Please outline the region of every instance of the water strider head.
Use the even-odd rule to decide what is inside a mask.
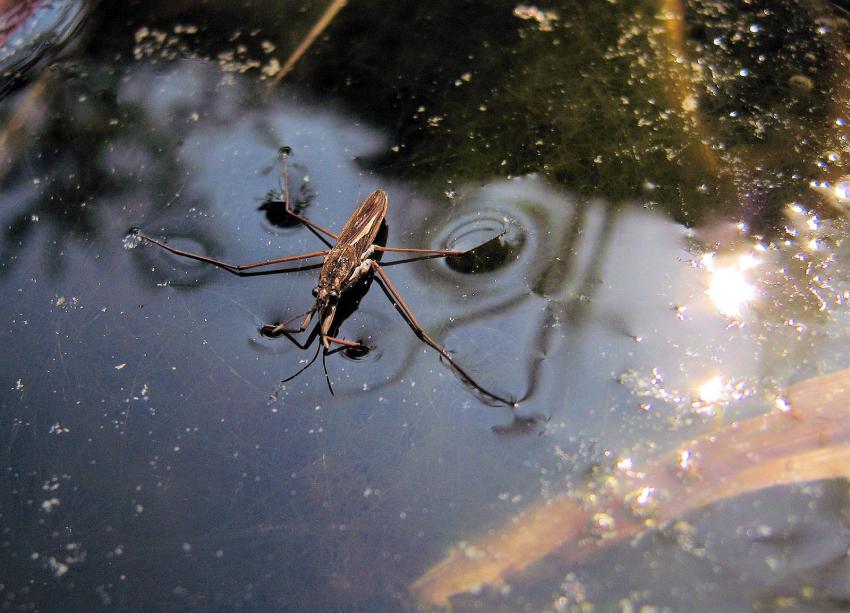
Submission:
[[[316,300],[316,310],[323,314],[331,307],[335,308],[344,290],[350,285],[355,268],[359,262],[351,246],[335,245],[327,255],[320,271],[318,281],[312,292]]]
[[[334,305],[338,302],[340,295],[339,291],[334,289],[330,289],[320,282],[312,291],[312,295],[316,298],[317,310],[320,312],[324,311],[328,306]]]
[[[335,316],[337,304],[339,300],[340,294],[338,290],[334,289],[330,289],[320,281],[319,283],[313,290],[313,295],[316,299],[315,309],[321,322],[320,328],[322,343],[326,349],[330,347],[327,338]]]

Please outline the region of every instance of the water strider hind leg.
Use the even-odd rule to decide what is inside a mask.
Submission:
[[[486,396],[513,408],[517,406],[516,400],[500,396],[488,390],[482,386],[464,369],[455,361],[447,351],[429,336],[418,322],[409,307],[397,291],[380,264],[373,260],[368,260],[378,276],[382,286],[389,299],[393,302],[415,334],[425,343],[434,349],[455,368],[458,373],[477,390]]]

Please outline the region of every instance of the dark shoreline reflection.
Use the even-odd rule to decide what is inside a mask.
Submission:
[[[469,183],[536,173],[582,198],[598,197],[617,203],[639,200],[693,228],[721,216],[739,216],[758,234],[771,235],[781,230],[782,207],[791,200],[822,207],[806,186],[810,179],[835,178],[846,170],[844,159],[826,160],[825,152],[842,150],[844,130],[832,122],[849,114],[840,93],[846,89],[844,52],[849,15],[835,2],[761,1],[745,4],[674,0],[661,6],[654,0],[607,3],[561,2],[545,9],[554,16],[548,24],[516,15],[516,2],[426,4],[407,1],[341,13],[271,97],[297,90],[306,100],[332,100],[386,133],[388,140],[362,159],[373,171],[415,182],[436,193],[448,182]],[[148,2],[130,9],[116,8],[116,20],[129,30],[96,32],[95,54],[127,53],[126,39],[143,30],[160,32],[170,43],[149,56],[155,61],[173,57],[173,49],[219,62],[228,69],[264,65],[270,56],[283,60],[321,13],[319,4],[294,11],[288,2],[263,1],[252,11],[227,3],[212,3],[198,34],[177,34],[173,23],[193,23],[195,4]],[[243,58],[231,66],[219,56]],[[261,50],[270,43],[276,50],[270,54]]]

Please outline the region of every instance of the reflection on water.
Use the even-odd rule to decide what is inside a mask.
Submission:
[[[724,266],[720,266],[715,263],[714,253],[706,253],[703,258],[703,264],[711,275],[710,283],[707,293],[720,313],[729,317],[736,317],[741,315],[741,309],[755,298],[755,289],[747,280],[744,272],[756,266],[758,262],[752,254],[743,254],[737,258],[737,262]]]
[[[5,1],[0,6],[0,97],[4,96],[39,69],[43,70],[47,64],[65,49],[66,45],[74,43],[91,9],[91,2],[84,0],[56,0],[49,2],[38,0]]]
[[[227,4],[209,10],[246,12],[237,37],[228,22],[123,32],[102,27],[121,41],[79,59],[85,69],[66,79],[49,75],[5,100],[0,174],[0,309],[6,332],[0,433],[0,608],[260,609],[392,611],[416,608],[410,584],[449,550],[564,492],[600,492],[621,475],[672,456],[679,472],[693,476],[704,459],[683,443],[773,409],[792,420],[787,384],[847,365],[848,260],[842,192],[840,101],[823,97],[830,83],[844,83],[832,65],[842,21],[816,21],[826,8],[794,12],[795,3],[721,10],[716,3],[609,5],[539,8],[495,2],[469,17],[467,4],[386,6],[384,15],[347,10],[272,96],[256,74],[235,75],[235,59],[256,52],[272,64],[272,33],[248,27],[260,15]],[[846,599],[846,585],[829,584],[831,550],[822,534],[842,529],[846,492],[828,483],[754,495],[695,512],[673,528],[653,526],[641,539],[569,566],[543,561],[526,577],[505,576],[482,593],[452,592],[457,610],[605,610],[635,606],[740,610],[781,597],[805,598],[807,582],[830,587],[828,599]],[[289,380],[315,354],[259,332],[263,324],[297,318],[312,304],[315,268],[242,277],[123,239],[133,226],[180,247],[239,264],[323,248],[309,230],[280,220],[279,146],[293,149],[291,183],[299,212],[336,231],[363,197],[380,186],[390,194],[387,245],[424,248],[467,247],[502,234],[467,259],[382,263],[426,330],[487,388],[524,398],[516,412],[486,405],[434,352],[420,342],[382,294],[366,285],[339,333],[368,345],[367,355],[328,355],[331,396],[318,364]],[[648,516],[663,503],[663,487],[635,481],[629,511]],[[205,35],[213,46],[225,29],[216,63],[183,59],[180,45]],[[814,37],[796,50],[780,46],[774,20],[796,15],[784,31]],[[598,508],[587,528],[595,539],[615,532],[617,514]],[[132,63],[114,60],[163,31],[162,46]],[[396,54],[395,11],[417,27]],[[768,64],[777,71],[776,82],[799,84],[764,92]],[[353,44],[367,19],[374,44]],[[287,22],[285,38],[311,26]],[[183,8],[150,5],[168,15]],[[459,46],[434,45],[447,35]]]
[[[447,238],[444,242],[450,248],[462,250],[468,245],[479,245],[472,253],[459,257],[447,258],[446,263],[449,268],[461,273],[485,273],[492,272],[518,259],[526,241],[526,230],[516,221],[504,216],[499,218],[496,211],[479,210],[475,214],[458,216],[453,222],[453,227],[447,229]]]

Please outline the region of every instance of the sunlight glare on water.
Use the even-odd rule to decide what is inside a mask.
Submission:
[[[724,385],[723,379],[719,375],[713,377],[704,383],[699,388],[699,399],[704,402],[709,403],[716,402],[722,398]]]
[[[743,254],[731,265],[717,265],[715,253],[708,253],[703,256],[702,261],[711,276],[707,293],[719,312],[729,317],[740,317],[743,308],[756,299],[756,289],[748,280],[745,272],[757,266],[758,260],[751,254]]]

